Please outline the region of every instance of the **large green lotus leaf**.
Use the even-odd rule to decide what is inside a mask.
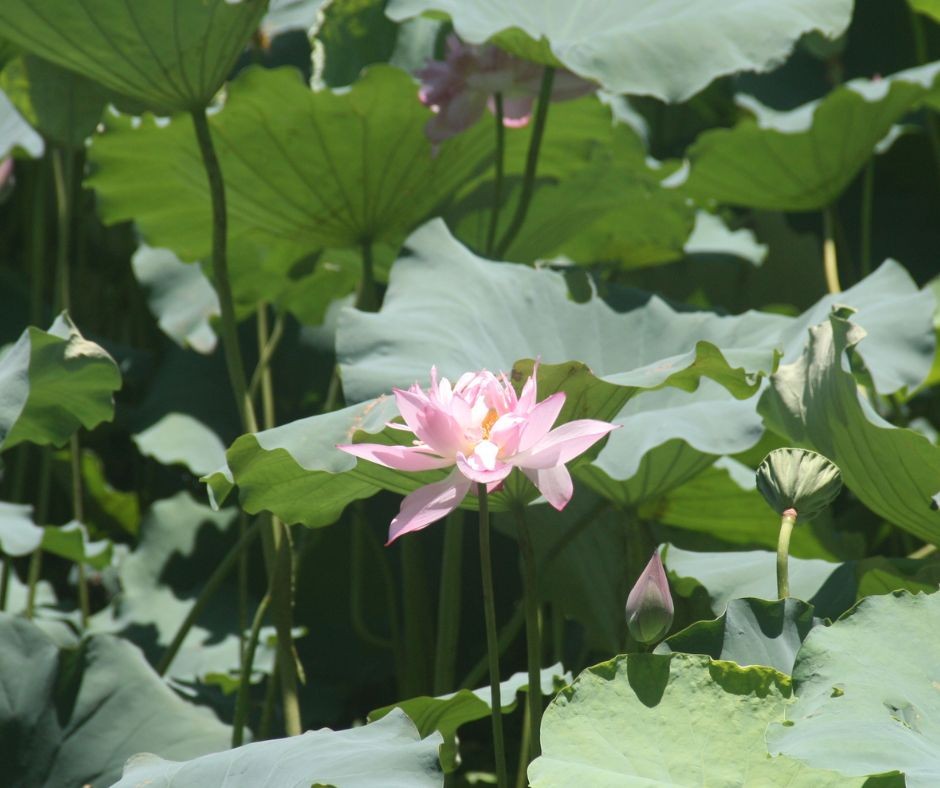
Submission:
[[[441,736],[433,735],[421,740],[414,725],[402,711],[394,711],[382,719],[367,725],[339,731],[325,728],[289,738],[252,743],[232,750],[202,756],[187,762],[174,762],[148,754],[137,755],[128,762],[123,777],[113,788],[136,788],[143,785],[180,786],[199,786],[203,788],[304,788],[333,785],[349,788],[429,788],[443,786],[443,777],[437,765],[437,750]]]
[[[231,732],[208,711],[185,703],[154,674],[138,650],[132,645],[108,636],[91,636],[76,647],[60,649],[38,626],[25,620],[0,613],[0,745],[5,785],[15,788],[55,788],[59,786],[110,785],[116,781],[127,758],[145,749],[168,758],[189,758],[227,748]]]
[[[32,327],[26,329],[15,344],[0,359],[0,449],[8,449],[24,441],[40,444],[62,445],[80,427],[91,428],[114,417],[113,392],[121,387],[121,378],[116,363],[100,346],[84,338],[65,312],[56,320],[48,332]]]
[[[213,472],[225,462],[225,447],[217,435],[204,424],[191,416],[180,413],[170,413],[143,431],[132,436],[134,443],[143,455],[148,456],[165,465],[181,464],[188,468],[193,475],[200,476]]]
[[[700,655],[631,654],[589,668],[559,694],[545,712],[541,732],[542,755],[530,765],[528,775],[533,788],[579,785],[624,788],[628,786],[779,786],[808,788],[862,785],[837,774],[808,767],[787,757],[768,758],[763,734],[768,723],[781,719],[791,699],[790,677],[766,667],[743,668],[731,662],[715,661]]]
[[[0,502],[0,552],[8,556],[22,556],[32,553],[42,542],[44,530],[33,522],[33,508],[29,505]]]
[[[217,513],[196,503],[186,492],[154,504],[143,519],[140,544],[117,564],[122,591],[111,606],[92,617],[91,626],[97,631],[119,634],[136,642],[154,663],[158,660],[192,607],[208,576],[205,567],[217,565],[236,537],[234,512],[230,509]],[[235,594],[234,580],[214,596],[184,641],[168,672],[169,676],[179,681],[193,682],[214,676],[227,676],[239,669],[238,620],[231,600]],[[254,663],[257,671],[269,671],[274,651],[262,640]]]
[[[489,717],[491,712],[490,686],[474,690],[463,689],[440,697],[421,696],[386,706],[369,713],[368,718],[372,721],[384,718],[396,709],[400,709],[413,721],[422,737],[438,732],[444,739],[440,746],[440,760],[445,772],[453,772],[459,764],[457,756],[457,731],[461,725]],[[506,713],[512,712],[517,706],[517,692],[528,691],[528,673],[519,671],[500,683],[501,712]],[[553,695],[559,687],[571,681],[560,663],[540,671],[540,690],[543,695]]]
[[[0,24],[7,39],[27,51],[98,82],[112,90],[160,110],[199,110],[206,106],[222,84],[267,8],[264,0],[244,0],[234,3],[229,0],[167,0],[157,3],[143,3],[132,0],[48,0],[40,4],[25,0],[7,0],[0,8]]]
[[[674,0],[652,4],[636,0],[587,0],[574,5],[564,0],[522,0],[510,4],[492,0],[390,0],[386,11],[393,19],[401,20],[429,11],[448,13],[459,36],[472,43],[481,43],[495,36],[499,44],[526,57],[560,64],[616,93],[649,94],[668,101],[681,101],[692,96],[717,77],[738,71],[764,70],[777,64],[790,50],[801,34],[816,29],[828,36],[838,35],[848,24],[853,6],[849,0],[789,0],[782,2],[760,0],[717,6],[704,0]]]
[[[707,655],[714,659],[732,661],[742,666],[759,665],[771,667],[782,673],[790,674],[800,647],[810,630],[820,622],[813,616],[814,606],[794,598],[772,601],[752,598],[732,599],[723,614],[713,621],[697,622],[668,638],[656,648],[655,653],[666,654],[675,652]]]
[[[245,287],[267,289],[253,296],[274,300],[293,284],[291,269],[300,259],[324,247],[360,249],[365,241],[397,247],[408,231],[425,218],[492,154],[489,134],[471,132],[443,144],[435,157],[422,128],[431,114],[417,99],[413,78],[397,68],[382,65],[371,67],[349,90],[311,92],[295,69],[248,68],[229,85],[226,107],[209,119],[227,187],[233,284],[237,296]],[[139,124],[128,118],[109,119],[107,132],[97,136],[89,154],[95,169],[89,183],[98,191],[100,212],[107,223],[135,219],[149,245],[172,249],[183,261],[206,260],[211,249],[210,200],[189,118],[179,117],[165,126],[146,116]],[[264,282],[253,274],[263,265]]]
[[[771,210],[800,211],[821,209],[834,202],[873,154],[876,144],[888,134],[894,124],[928,93],[940,68],[940,63],[933,63],[877,80],[855,79],[837,88],[824,98],[786,112],[775,112],[748,101],[757,118],[743,120],[731,129],[717,129],[703,133],[687,152],[692,166],[683,190],[704,199]]]
[[[45,147],[42,137],[37,133],[21,115],[5,93],[0,89],[0,156],[5,157],[18,149],[24,151],[30,156],[35,158],[42,155]]]
[[[937,634],[940,623],[940,595],[899,593],[868,598],[831,626],[812,630],[798,655],[793,677],[797,701],[786,713],[787,721],[771,725],[767,734],[768,748],[775,753],[781,752],[817,767],[832,769],[849,776],[893,770],[904,772],[907,788],[927,788],[940,783],[940,701],[937,672],[940,650]]]
[[[199,266],[185,264],[169,249],[155,249],[142,244],[134,254],[131,261],[135,276],[145,291],[149,307],[163,332],[178,344],[204,354],[211,353],[216,347],[217,337],[210,323],[210,318],[220,315],[220,308],[217,294]]]
[[[798,445],[814,449],[832,460],[841,470],[846,486],[870,509],[894,524],[928,541],[940,542],[940,513],[930,506],[940,475],[940,448],[923,435],[913,430],[896,427],[880,417],[859,393],[855,380],[845,366],[855,347],[865,339],[867,332],[849,320],[852,310],[835,309],[828,320],[811,329],[809,343],[801,359],[778,370],[771,378],[771,385],[762,397],[759,408],[769,426]],[[932,346],[934,333],[928,329],[921,338],[921,344]]]
[[[94,131],[107,101],[107,94],[100,85],[76,73],[32,55],[26,55],[7,64],[0,75],[0,85],[27,121],[46,138],[63,146],[75,149],[83,148],[85,141]]]
[[[899,589],[934,592],[940,582],[940,561],[875,557],[839,563],[814,559],[802,559],[791,556],[789,560],[791,594],[795,597],[813,603],[817,615],[835,619],[866,595],[887,593]],[[711,552],[707,553],[688,551],[670,545],[664,554],[664,562],[673,581],[673,589],[681,595],[691,596],[700,585],[706,589],[713,610],[717,616],[724,612],[731,600],[743,597],[776,598],[775,569],[776,553],[768,551]]]

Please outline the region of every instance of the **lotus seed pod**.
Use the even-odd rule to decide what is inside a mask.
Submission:
[[[665,571],[657,549],[629,594],[626,605],[626,617],[629,630],[634,639],[643,644],[648,644],[661,640],[667,633],[672,623],[674,612],[674,607]]]
[[[841,474],[837,466],[825,457],[810,450],[794,448],[780,448],[770,452],[757,469],[756,475],[757,487],[769,505],[781,516],[789,510],[795,510],[798,523],[813,519],[829,506],[842,489]]]

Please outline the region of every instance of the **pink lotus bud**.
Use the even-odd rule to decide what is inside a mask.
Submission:
[[[665,571],[658,550],[653,555],[628,596],[626,607],[626,616],[629,629],[634,639],[643,644],[648,644],[658,641],[664,637],[671,626],[674,614],[674,607]]]

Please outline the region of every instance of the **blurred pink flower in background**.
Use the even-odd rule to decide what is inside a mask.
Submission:
[[[503,97],[504,126],[515,128],[528,124],[534,100],[539,91],[543,69],[541,65],[518,58],[493,45],[468,45],[452,34],[447,38],[445,61],[430,61],[416,73],[422,83],[418,93],[421,101],[436,113],[426,126],[426,134],[434,145],[469,128],[479,119],[487,107],[495,113],[494,95],[499,92]],[[573,99],[594,91],[596,86],[560,68],[554,75],[552,100]]]
[[[555,509],[563,509],[573,494],[573,483],[565,465],[618,426],[590,419],[572,421],[552,429],[566,398],[561,391],[538,403],[535,374],[529,377],[518,396],[506,376],[483,371],[463,374],[453,386],[447,378],[438,379],[436,369],[431,369],[431,387],[425,392],[417,383],[407,390],[393,390],[404,424],[392,423],[388,426],[413,433],[416,439],[411,446],[372,444],[339,445],[341,450],[383,466],[409,472],[455,467],[445,480],[423,486],[406,497],[390,527],[388,544],[405,533],[419,530],[446,516],[462,502],[474,483],[485,484],[489,492],[495,490],[515,467],[521,469]]]
[[[14,171],[14,160],[12,156],[0,160],[0,202],[5,201],[9,196],[13,190],[15,184]]]

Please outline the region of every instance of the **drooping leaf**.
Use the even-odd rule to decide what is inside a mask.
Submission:
[[[6,65],[0,75],[0,85],[27,121],[48,139],[68,148],[79,149],[84,146],[85,139],[92,134],[100,118],[108,96],[100,85],[74,72],[32,55],[26,55]]]
[[[656,648],[655,653],[680,653],[703,654],[717,660],[732,661],[743,667],[757,665],[771,667],[782,673],[790,674],[799,648],[809,632],[818,622],[813,613],[813,606],[795,598],[773,601],[751,598],[731,600],[723,614],[713,621],[697,622],[671,636]]]
[[[397,709],[401,710],[413,721],[422,737],[428,737],[436,731],[444,738],[440,746],[440,761],[445,772],[451,773],[458,767],[456,734],[461,725],[489,717],[491,712],[490,691],[488,687],[475,690],[462,689],[454,693],[439,697],[423,696],[399,702],[373,711],[367,716],[371,722],[382,719]],[[501,710],[505,713],[513,712],[517,704],[517,693],[528,690],[528,673],[520,672],[500,683]],[[570,673],[566,675],[561,663],[541,670],[541,692],[545,695],[553,695],[561,685],[571,681]]]
[[[876,80],[857,79],[840,86],[823,99],[786,112],[775,112],[748,101],[758,118],[743,120],[731,129],[716,129],[703,133],[689,150],[691,168],[684,190],[703,199],[770,210],[800,211],[821,209],[834,202],[873,154],[876,145],[909,110],[930,91],[940,67],[938,62]]]
[[[178,413],[170,413],[143,431],[133,436],[133,440],[141,453],[164,465],[183,464],[193,475],[202,476],[211,473],[225,463],[225,448],[218,436],[202,423],[189,415]]]
[[[146,292],[150,310],[158,320],[160,328],[179,345],[206,354],[213,352],[217,342],[217,337],[209,322],[211,317],[220,315],[220,308],[217,294],[199,267],[182,263],[170,250],[152,248],[142,244],[135,253],[131,260],[135,276]]]
[[[668,101],[680,101],[690,97],[717,77],[743,70],[764,70],[784,58],[801,34],[815,28],[829,36],[838,35],[848,25],[853,5],[845,0],[769,2],[745,2],[719,8],[703,1],[649,5],[638,0],[588,0],[575,6],[560,0],[522,0],[507,5],[489,0],[391,0],[386,12],[397,21],[429,11],[448,13],[459,36],[472,43],[481,43],[494,37],[498,44],[525,57],[548,63],[558,63],[616,93],[649,94]]]
[[[786,713],[787,721],[772,724],[767,733],[768,748],[819,768],[832,769],[848,776],[895,770],[903,772],[908,788],[926,788],[940,781],[940,696],[937,691],[935,671],[940,652],[936,634],[940,625],[940,595],[898,593],[865,599],[832,626],[813,629],[798,654],[793,676],[796,702]]]
[[[739,666],[697,655],[632,655],[619,657],[586,670],[556,697],[544,714],[541,733],[542,755],[529,766],[529,781],[534,787],[588,784],[595,786],[636,786],[651,785],[692,786],[709,785],[740,786],[752,785],[811,788],[861,785],[862,781],[847,781],[841,775],[807,767],[786,757],[768,758],[763,738],[767,723],[781,719],[791,696],[790,678],[770,668]]]
[[[114,361],[101,347],[83,337],[65,312],[54,323],[48,332],[32,327],[26,329],[17,341],[0,359],[0,449],[6,450],[21,442],[61,445],[81,426],[90,429],[114,416],[113,393],[121,384],[120,374]]]
[[[760,411],[773,429],[795,443],[818,451],[840,466],[846,486],[869,508],[896,525],[929,541],[940,539],[940,514],[930,506],[940,475],[940,448],[916,431],[895,427],[880,417],[859,393],[854,379],[845,368],[846,359],[865,338],[867,332],[849,320],[853,310],[835,309],[828,320],[811,329],[809,344],[801,359],[778,370],[771,378],[771,385],[761,399]],[[932,351],[933,331],[926,330],[919,340]]]
[[[100,570],[111,563],[112,545],[108,540],[90,541],[87,529],[80,523],[74,521],[62,526],[46,526],[43,533],[42,546],[43,550],[60,556],[72,562],[86,564]]]
[[[39,5],[27,0],[9,0],[0,7],[0,24],[5,38],[26,50],[160,111],[203,109],[215,95],[266,9],[264,0],[203,0],[197,3],[181,0],[142,4],[123,0],[49,0]]]
[[[208,711],[183,702],[151,670],[135,646],[108,636],[92,636],[73,648],[60,649],[40,628],[28,621],[0,613],[0,731],[0,748],[6,784],[16,788],[49,788],[66,785],[110,785],[117,780],[126,758],[145,749],[168,758],[189,758],[228,747],[230,732]]]
[[[437,748],[441,740],[438,734],[421,739],[413,724],[402,711],[394,711],[382,719],[365,726],[338,731],[325,728],[294,737],[253,743],[229,751],[206,755],[187,762],[168,761],[150,754],[137,755],[128,762],[123,777],[113,788],[134,788],[141,785],[198,785],[205,788],[270,788],[336,785],[351,788],[432,788],[444,784],[437,766]]]
[[[277,301],[294,284],[293,265],[321,248],[353,248],[360,255],[364,243],[397,247],[405,235],[439,206],[490,154],[490,136],[473,132],[444,143],[435,157],[422,128],[431,113],[417,101],[415,84],[408,74],[387,65],[372,66],[349,90],[312,92],[292,68],[248,68],[229,86],[226,107],[209,119],[227,187],[232,276],[236,299]],[[189,119],[179,117],[166,126],[146,117],[139,126],[124,118],[109,119],[107,132],[97,136],[89,154],[96,170],[88,182],[98,191],[100,212],[108,223],[134,218],[148,244],[171,249],[184,261],[207,259],[211,249],[211,222],[207,183]]]
[[[29,505],[0,502],[0,552],[9,556],[22,556],[31,553],[41,544],[43,536],[43,529],[33,523],[33,508]]]

